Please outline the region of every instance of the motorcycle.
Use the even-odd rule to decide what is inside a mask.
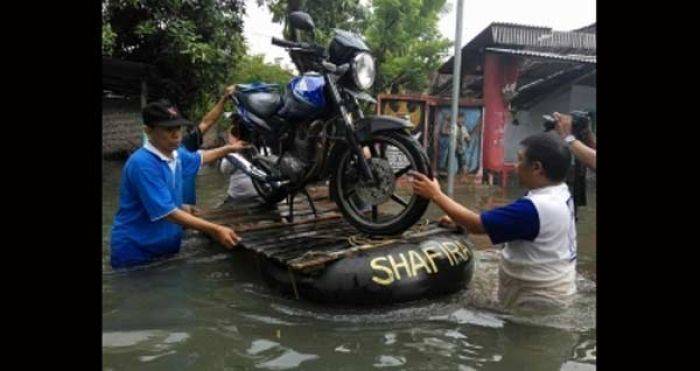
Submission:
[[[287,49],[300,72],[290,81],[282,94],[277,84],[239,84],[231,98],[236,108],[234,118],[239,137],[251,144],[249,150],[226,157],[251,177],[255,189],[264,201],[273,205],[304,190],[309,183],[329,180],[329,194],[349,223],[362,232],[373,235],[397,235],[411,227],[421,218],[428,206],[429,200],[413,194],[408,172],[412,170],[432,177],[428,157],[410,134],[411,122],[388,116],[364,116],[359,101],[377,103],[366,91],[372,87],[375,77],[375,63],[370,50],[360,36],[337,28],[328,49],[313,43],[298,42],[272,38],[272,44]],[[314,32],[313,20],[306,12],[294,12],[289,15],[290,23],[294,29]]]

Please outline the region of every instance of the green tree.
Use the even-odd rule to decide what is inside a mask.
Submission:
[[[441,36],[437,26],[440,15],[447,11],[444,0],[372,0],[368,9],[357,0],[258,0],[258,5],[266,4],[272,13],[274,22],[286,23],[285,15],[294,10],[303,10],[311,15],[317,28],[317,39],[326,45],[332,34],[332,28],[338,28],[352,31],[364,36],[377,61],[377,77],[373,88],[373,92],[424,91],[429,83],[428,74],[436,70],[444,60],[451,42]],[[293,39],[288,26],[285,25],[286,38]]]
[[[106,23],[102,28],[102,54],[105,56],[112,56],[112,51],[114,47],[114,42],[116,35],[112,30],[110,24]]]
[[[337,28],[355,32],[361,34],[366,26],[366,21],[369,15],[369,9],[361,4],[359,0],[256,0],[259,6],[266,5],[273,16],[273,22],[280,23],[285,25],[285,38],[292,40],[296,39],[291,33],[291,28],[286,23],[286,16],[290,11],[301,10],[307,12],[313,19],[316,27],[315,36],[315,41],[320,45],[327,46],[333,34],[333,28]]]
[[[277,65],[264,62],[264,55],[258,54],[259,55],[245,56],[241,59],[235,69],[232,70],[228,81],[238,83],[264,82],[269,83],[277,83],[283,88],[293,76],[291,72],[283,69]]]
[[[103,14],[103,53],[116,58],[155,65],[163,79],[161,90],[187,114],[195,120],[194,113],[206,109],[198,106],[207,104],[220,94],[229,72],[245,52],[245,44],[242,34],[244,7],[244,0],[102,0]]]
[[[375,87],[376,92],[388,91],[393,92],[405,90],[418,92],[424,91],[428,84],[428,74],[438,68],[444,59],[451,42],[440,35],[437,25],[440,16],[445,10],[445,0],[373,0],[372,5],[372,11],[365,34],[368,42],[372,49],[377,61],[378,71]]]

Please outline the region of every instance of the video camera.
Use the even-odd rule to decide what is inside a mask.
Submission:
[[[572,171],[567,177],[567,182],[572,191],[575,207],[574,212],[578,220],[578,214],[577,210],[578,206],[586,206],[587,202],[586,187],[586,175],[587,169],[579,160],[575,160]],[[593,112],[583,111],[572,111],[569,113],[572,117],[572,134],[581,141],[586,142],[588,137],[591,132],[591,120],[594,119]],[[553,130],[556,125],[556,119],[551,115],[543,115],[545,132]]]
[[[570,114],[572,118],[572,133],[577,139],[582,140],[587,136],[590,129],[590,125],[592,117],[592,113],[587,111],[572,111],[568,114]],[[556,124],[556,119],[551,115],[546,115],[542,116],[545,121],[543,124],[546,132],[550,131],[554,129]]]

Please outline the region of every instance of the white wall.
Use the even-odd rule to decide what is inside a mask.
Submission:
[[[570,106],[570,110],[585,110],[597,107],[596,106],[596,87],[576,85],[572,87],[571,93]]]

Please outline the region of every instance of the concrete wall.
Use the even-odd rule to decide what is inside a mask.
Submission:
[[[542,115],[546,114],[550,114],[555,111],[562,112],[568,112],[572,110],[581,110],[595,108],[596,104],[596,88],[587,86],[577,86],[575,85],[552,93],[547,97],[528,110],[524,111],[519,111],[516,117],[519,122],[518,126],[512,124],[512,121],[508,122],[505,129],[505,163],[513,163],[517,162],[517,157],[518,143],[527,136],[543,131],[543,122]]]
[[[596,87],[575,85],[573,86],[571,91],[570,106],[570,110],[586,110],[591,109],[596,107]]]
[[[103,157],[108,158],[114,158],[125,157],[132,152],[139,148],[142,144],[142,136],[143,131],[141,121],[141,115],[140,100],[137,98],[103,98],[102,103],[102,149]]]

